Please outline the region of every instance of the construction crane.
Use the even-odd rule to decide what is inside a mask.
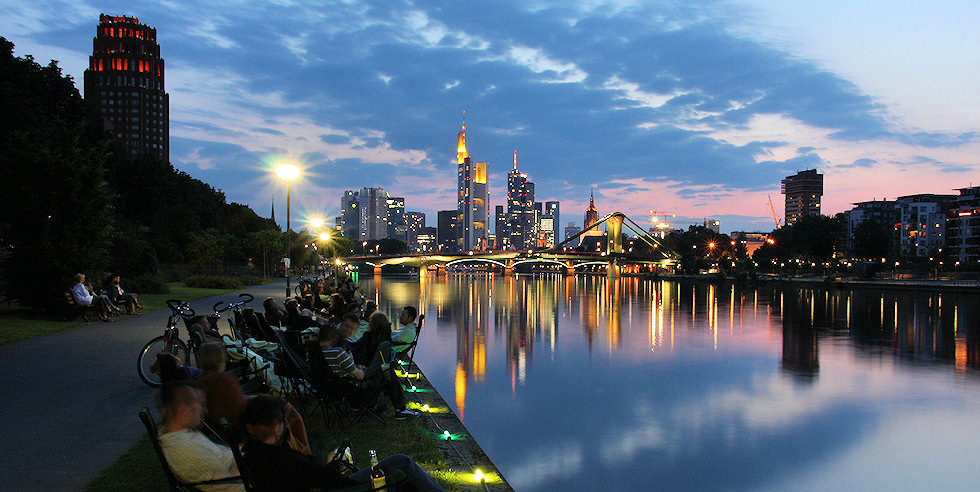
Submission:
[[[781,227],[781,223],[774,209],[773,204],[771,199],[771,195],[767,195],[769,200],[768,202],[768,206],[776,224],[776,228],[778,229]]]

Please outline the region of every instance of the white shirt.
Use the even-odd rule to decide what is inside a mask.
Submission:
[[[81,306],[87,306],[93,303],[93,297],[82,283],[79,282],[72,287],[72,294],[75,302]]]
[[[190,482],[195,482],[225,478],[239,475],[231,448],[214,443],[197,430],[186,429],[181,431],[162,433],[159,438],[161,448],[176,477],[183,481]],[[244,491],[244,486],[238,482],[229,484],[199,485],[199,489],[215,492],[235,492]]]
[[[399,329],[392,332],[391,336],[392,342],[410,343],[415,340],[417,329],[417,324],[413,322],[403,326]]]

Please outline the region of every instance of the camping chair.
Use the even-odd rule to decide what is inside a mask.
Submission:
[[[294,347],[299,346],[299,332],[289,331],[291,332],[274,332],[275,340],[279,346],[280,360],[276,362],[275,371],[284,383],[283,396],[288,400],[301,402],[301,410],[305,415],[305,400],[311,376],[309,370],[309,366],[301,351],[297,351]]]
[[[320,345],[311,341],[307,346],[307,352],[314,385],[332,397],[339,405],[339,416],[343,414],[342,410],[345,403],[353,410],[361,412],[358,416],[352,419],[348,418],[349,425],[355,425],[365,414],[388,427],[387,421],[373,409],[384,389],[383,387],[361,387],[356,385],[352,381],[337,374],[332,370],[324,357]],[[342,421],[338,418],[338,423],[343,427]]]
[[[250,492],[254,490],[254,481],[238,445],[230,445],[237,467],[239,471],[242,483],[246,492]],[[237,434],[226,417],[222,417],[219,422],[221,433],[220,437],[227,443],[235,442],[234,436]]]
[[[243,483],[246,491],[250,490],[248,485],[245,485],[241,476],[236,476],[198,482],[186,482],[179,479],[175,476],[168,462],[160,444],[158,429],[147,407],[143,407],[139,414],[140,418],[147,430],[148,435],[162,467],[172,492],[199,492],[202,490],[197,486],[237,483]]]
[[[420,314],[418,318],[417,325],[416,334],[414,338],[411,342],[392,342],[392,347],[395,352],[394,361],[397,365],[404,367],[406,383],[408,378],[408,374],[414,363],[414,357],[419,337],[421,333],[425,316],[424,314]]]

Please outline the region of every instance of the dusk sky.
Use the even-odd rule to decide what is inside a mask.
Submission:
[[[490,163],[491,206],[505,204],[506,177],[517,149],[518,167],[536,182],[537,201],[560,200],[562,225],[582,220],[592,188],[600,215],[620,210],[641,223],[649,210],[676,212],[675,227],[686,227],[707,217],[722,220],[722,231],[774,229],[767,194],[782,220],[781,178],[812,167],[825,174],[824,214],[842,212],[856,202],[920,193],[946,193],[980,183],[980,138],[977,120],[980,110],[980,2],[746,0],[687,2],[611,1],[428,2],[384,1],[170,1],[0,0],[0,34],[15,43],[15,56],[31,55],[42,64],[55,58],[80,91],[100,13],[134,16],[158,31],[170,100],[171,163],[267,217],[275,196],[277,219],[284,223],[285,185],[269,170],[275,162],[292,161],[304,169],[303,177],[292,185],[293,222],[337,215],[343,190],[375,185],[406,199],[406,210],[426,212],[428,226],[436,226],[436,211],[456,208],[456,136],[466,110],[468,152],[475,160]]]

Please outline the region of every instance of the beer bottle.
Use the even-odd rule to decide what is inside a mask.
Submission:
[[[386,484],[385,475],[382,469],[378,465],[378,460],[376,450],[369,450],[371,469],[372,488],[377,489],[385,486]]]

